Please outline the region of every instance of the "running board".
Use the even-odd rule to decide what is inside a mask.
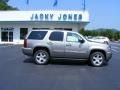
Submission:
[[[54,60],[76,60],[83,61],[87,61],[89,59],[80,59],[68,58],[51,58]]]

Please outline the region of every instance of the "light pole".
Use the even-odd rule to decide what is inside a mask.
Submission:
[[[27,0],[26,3],[27,4],[29,4],[29,0]]]
[[[86,9],[86,2],[87,1],[83,0],[83,8],[84,12]]]

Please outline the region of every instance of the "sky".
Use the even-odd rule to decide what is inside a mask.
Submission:
[[[120,31],[120,0],[86,0],[86,9],[89,13],[90,17],[90,22],[86,27],[86,29],[90,29],[105,28],[112,29],[110,28],[119,29]],[[56,6],[53,6],[53,5],[55,1],[56,0],[29,0],[29,4],[25,3],[28,1],[26,0],[9,0],[9,3],[8,4],[12,6],[16,7],[21,10],[39,10],[43,9],[44,11],[44,9],[51,10],[82,10],[83,4],[82,0],[58,0],[58,2]]]

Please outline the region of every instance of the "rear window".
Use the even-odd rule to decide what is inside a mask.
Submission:
[[[53,31],[55,32],[52,32],[49,38],[50,40],[55,41],[63,41],[63,32],[59,32]]]
[[[47,31],[32,31],[28,37],[28,39],[32,39],[41,40],[44,38],[47,33]]]

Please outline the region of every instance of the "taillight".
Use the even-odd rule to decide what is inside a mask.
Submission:
[[[27,39],[24,39],[24,47],[27,48]]]

